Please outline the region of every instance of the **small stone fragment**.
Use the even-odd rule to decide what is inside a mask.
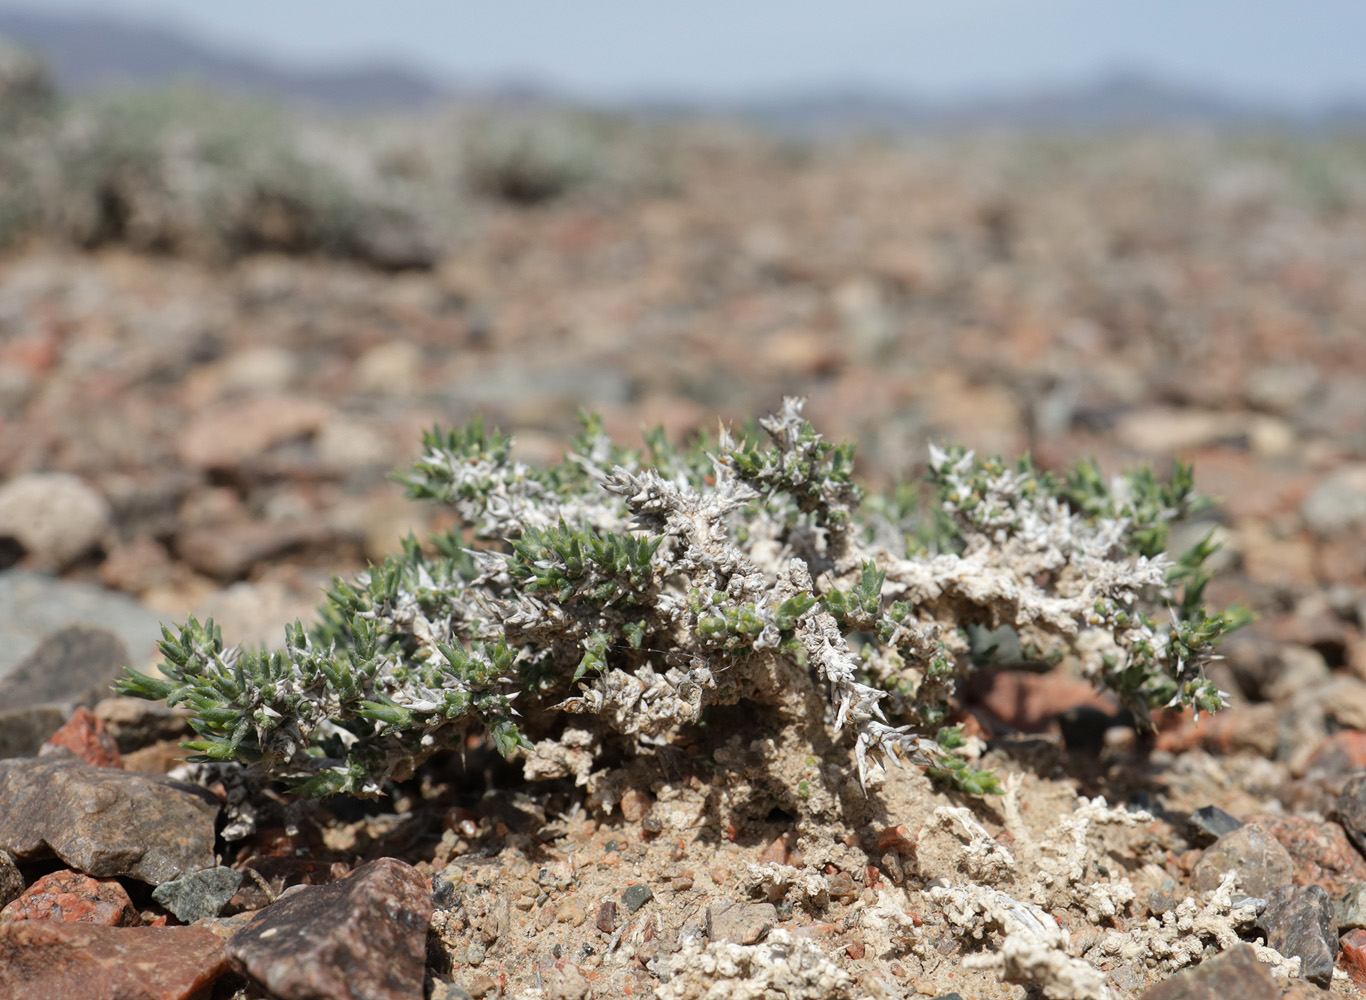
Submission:
[[[424,879],[414,868],[390,857],[365,864],[344,878],[327,885],[297,888],[266,908],[231,938],[228,948],[234,966],[281,1000],[310,1000],[321,996],[341,1000],[422,1000],[427,932],[432,913],[431,893]]]
[[[54,854],[75,869],[97,877],[130,876],[154,885],[214,865],[215,821],[220,804],[206,790],[159,776],[92,766],[69,756],[0,760],[0,843],[0,848],[19,858],[40,858]]]
[[[1272,890],[1267,897],[1268,905],[1258,918],[1257,925],[1266,935],[1267,944],[1285,956],[1301,958],[1300,977],[1325,988],[1329,986],[1338,949],[1338,932],[1333,905],[1327,893],[1320,885],[1282,887]]]
[[[760,855],[759,862],[786,865],[789,861],[789,842],[790,838],[788,834],[783,834],[776,838]]]
[[[622,901],[627,908],[629,912],[635,912],[653,897],[653,893],[649,886],[644,884],[636,884],[627,887],[622,893]]]
[[[237,891],[243,880],[243,874],[228,867],[218,866],[185,875],[157,886],[152,893],[153,899],[185,924],[217,916]]]
[[[223,973],[226,963],[223,944],[212,932],[196,927],[107,927],[93,924],[32,920],[0,924],[0,997],[52,1000],[90,1000],[94,998],[137,998],[141,1000],[190,1000]]]
[[[1262,830],[1251,826],[1244,826],[1222,836],[1203,852],[1193,871],[1192,886],[1197,892],[1206,892],[1217,888],[1225,875],[1232,871],[1239,872],[1237,888],[1250,896],[1265,897],[1271,889],[1292,883],[1295,865],[1285,847],[1277,840]]]
[[[123,764],[117,744],[99,719],[90,710],[78,706],[69,720],[50,737],[39,750],[39,755],[46,755],[64,750],[68,750],[87,763],[99,767],[122,768]]]
[[[18,898],[25,890],[24,879],[13,858],[8,852],[0,849],[0,908],[7,906],[10,902]]]
[[[1243,826],[1242,821],[1215,806],[1210,805],[1195,810],[1190,814],[1189,821],[1191,828],[1212,839],[1217,839]]]
[[[719,904],[708,907],[706,913],[706,934],[710,941],[724,941],[741,945],[751,945],[760,941],[777,922],[777,910],[773,904],[744,902]]]
[[[595,926],[604,933],[612,933],[615,928],[617,919],[617,903],[613,900],[605,900],[600,905],[595,920]]]
[[[123,886],[112,880],[98,880],[70,870],[55,872],[38,879],[21,896],[10,903],[0,913],[0,920],[46,920],[97,924],[105,926],[137,926],[140,922],[139,914]]]
[[[639,822],[647,815],[653,805],[652,797],[646,792],[635,788],[626,790],[621,799],[620,805],[624,819],[628,822]]]
[[[1257,960],[1252,947],[1243,943],[1193,968],[1182,972],[1155,986],[1142,995],[1141,1000],[1253,1000],[1280,1000],[1282,991],[1276,984],[1268,968]]]

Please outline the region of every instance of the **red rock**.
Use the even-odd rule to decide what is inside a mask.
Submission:
[[[20,896],[0,911],[0,920],[44,920],[95,924],[107,926],[137,926],[140,922],[139,914],[123,886],[114,880],[98,880],[74,871],[67,870],[49,874],[37,880]]]
[[[1366,989],[1366,929],[1355,929],[1343,936],[1340,943],[1339,964],[1351,977],[1358,988]]]
[[[0,997],[29,1000],[189,1000],[218,978],[227,967],[223,943],[209,931],[195,927],[154,927],[120,928],[46,921],[20,921],[0,925]]]
[[[78,707],[67,722],[51,736],[40,750],[40,755],[52,752],[60,748],[66,748],[91,765],[102,767],[122,768],[123,764],[116,741],[107,731],[104,723],[89,710],[83,707]]]
[[[1284,846],[1294,862],[1294,885],[1321,885],[1334,900],[1342,897],[1354,883],[1366,881],[1366,861],[1354,848],[1342,827],[1334,822],[1317,822],[1298,816],[1253,815],[1246,817],[1247,823],[1264,830]]]

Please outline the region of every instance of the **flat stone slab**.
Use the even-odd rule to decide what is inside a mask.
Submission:
[[[0,848],[19,858],[40,858],[55,855],[72,867],[95,877],[129,876],[157,886],[187,873],[214,867],[215,822],[220,808],[216,799],[206,790],[156,775],[92,766],[66,753],[38,758],[17,758],[0,761]]]

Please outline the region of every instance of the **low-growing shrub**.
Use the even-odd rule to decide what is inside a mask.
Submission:
[[[1107,481],[1089,464],[1060,477],[955,449],[931,449],[930,480],[938,498],[928,516],[914,517],[901,502],[865,502],[853,478],[853,448],[829,444],[801,417],[801,402],[789,400],[756,431],[677,448],[652,432],[643,453],[619,447],[590,418],[562,463],[539,471],[512,458],[510,439],[475,425],[426,434],[421,458],[403,478],[412,496],[447,504],[458,525],[422,545],[410,537],[402,551],[350,582],[335,581],[316,627],[291,626],[284,650],[270,654],[230,645],[211,621],[166,632],[162,678],[131,672],[123,691],[189,707],[202,759],[255,763],[302,794],[373,793],[478,728],[506,755],[525,755],[528,774],[590,779],[595,770],[662,746],[722,705],[764,708],[787,737],[829,748],[831,730],[848,733],[860,781],[873,757],[919,764],[970,792],[994,792],[995,780],[958,754],[962,730],[948,724],[956,683],[974,664],[969,627],[1012,628],[1031,659],[1064,658],[1146,720],[1153,705],[1219,709],[1224,699],[1202,670],[1217,639],[1239,623],[1236,612],[1207,613],[1202,603],[1208,542],[1173,560],[1164,554],[1169,524],[1196,506],[1190,469],[1178,466],[1167,483],[1144,471]]]

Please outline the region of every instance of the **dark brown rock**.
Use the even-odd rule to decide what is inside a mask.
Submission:
[[[1284,846],[1264,830],[1245,825],[1219,838],[1203,852],[1193,871],[1192,887],[1203,893],[1217,888],[1225,875],[1232,871],[1238,872],[1238,889],[1246,894],[1261,897],[1275,887],[1290,884],[1294,875],[1293,859]]]
[[[1257,960],[1251,946],[1243,944],[1229,950],[1189,970],[1181,972],[1144,993],[1141,1000],[1228,1000],[1235,997],[1239,1000],[1280,1000],[1282,991],[1276,984],[1269,970]]]
[[[1321,885],[1333,899],[1343,896],[1351,886],[1366,879],[1366,861],[1352,845],[1341,826],[1334,822],[1320,822],[1297,816],[1254,815],[1246,818],[1249,823],[1265,830],[1285,847],[1294,862],[1294,885]]]
[[[204,789],[158,776],[92,766],[71,756],[0,760],[0,821],[0,848],[20,858],[40,858],[55,855],[72,867],[96,877],[129,876],[156,885],[191,871],[212,867],[218,802]]]
[[[432,907],[430,889],[415,868],[387,857],[367,864],[330,885],[297,888],[263,911],[229,940],[229,953],[234,966],[281,1000],[310,1000],[323,997],[339,1000],[422,1000],[426,938]]]
[[[209,931],[193,927],[147,927],[129,928],[32,920],[0,924],[0,997],[52,1000],[189,1000],[223,973],[226,963],[223,943]]]
[[[97,924],[107,926],[136,926],[142,922],[126,890],[116,880],[98,880],[70,870],[55,872],[40,878],[19,897],[0,911],[0,920],[48,920]]]
[[[228,906],[229,912],[259,909],[267,905],[287,889],[297,885],[318,886],[334,882],[348,873],[345,864],[304,857],[261,855],[237,863],[236,868],[244,877],[240,890],[233,896]]]
[[[1257,925],[1265,934],[1268,945],[1287,957],[1299,957],[1301,961],[1300,977],[1323,987],[1330,985],[1338,947],[1338,930],[1332,902],[1321,886],[1311,885],[1298,887],[1283,887],[1272,891],[1267,897],[1268,906],[1258,917]]]

